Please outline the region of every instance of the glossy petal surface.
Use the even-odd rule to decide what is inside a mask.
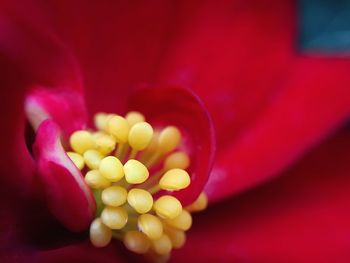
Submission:
[[[190,232],[186,246],[175,253],[172,262],[178,262],[182,260],[210,262],[214,260],[225,262],[282,262],[286,261],[297,262],[346,262],[350,258],[349,249],[349,223],[350,217],[348,191],[350,184],[350,161],[349,157],[350,137],[349,129],[345,129],[334,138],[324,143],[280,178],[260,188],[250,191],[235,198],[214,206],[194,219],[194,225]]]
[[[86,128],[87,118],[87,114],[82,95],[81,93],[72,90],[39,88],[33,88],[27,96],[25,103],[25,108],[27,117],[34,128],[37,129],[42,122],[47,119],[53,120],[59,127],[67,139],[70,134],[76,130]]]
[[[38,174],[46,195],[45,197],[53,214],[60,221],[68,228],[73,231],[81,231],[86,229],[94,216],[95,208],[95,202],[91,192],[84,180],[82,175],[76,166],[74,165],[66,154],[60,142],[60,135],[58,126],[50,120],[46,120],[38,128],[36,140],[34,146],[34,151],[38,166]]]
[[[308,150],[330,134],[349,118],[350,110],[350,91],[347,84],[350,80],[348,72],[350,61],[333,59],[325,60],[306,58],[300,58],[283,85],[279,93],[271,102],[257,121],[252,124],[229,148],[221,153],[213,172],[212,180],[207,186],[207,190],[213,200],[239,192],[270,179],[278,174],[300,157]],[[220,187],[220,191],[215,190]]]
[[[181,88],[171,87],[156,88],[141,88],[135,91],[134,95],[131,96],[129,110],[137,110],[145,114],[147,120],[155,126],[165,127],[167,125],[174,125],[181,130],[184,142],[183,148],[189,153],[191,161],[189,172],[191,175],[191,183],[189,187],[175,194],[182,202],[184,206],[195,200],[206,184],[213,161],[215,152],[215,135],[211,119],[203,104],[198,97],[189,90]]]

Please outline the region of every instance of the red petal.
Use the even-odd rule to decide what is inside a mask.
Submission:
[[[187,245],[174,253],[173,262],[189,261],[223,262],[347,262],[350,258],[349,248],[350,224],[350,201],[349,197],[350,179],[350,133],[348,129],[331,140],[324,144],[278,180],[211,208],[194,219],[194,225],[189,234]]]
[[[40,87],[34,87],[26,98],[25,105],[26,114],[34,129],[37,129],[44,120],[51,119],[59,126],[66,138],[67,137],[76,130],[82,129],[86,127],[87,119],[87,114],[82,95],[78,92],[72,90],[56,89],[47,89]]]
[[[292,62],[295,51],[294,29],[296,25],[294,11],[294,1],[246,1],[201,1],[201,4],[193,4],[193,0],[187,3],[180,14],[187,21],[178,24],[177,35],[168,51],[165,55],[159,76],[166,83],[190,87],[199,95],[212,115],[217,134],[218,150],[226,148],[230,141],[234,139],[260,115],[269,104],[274,95],[279,92],[280,84]]]
[[[34,147],[34,152],[38,165],[38,172],[45,192],[47,201],[51,211],[59,221],[72,231],[78,231],[85,230],[89,225],[94,215],[95,207],[95,202],[91,192],[85,182],[82,175],[66,154],[60,142],[59,128],[54,122],[47,120],[40,125],[37,131],[37,135]]]
[[[191,165],[189,169],[191,176],[191,184],[188,188],[174,194],[179,197],[184,205],[191,203],[199,195],[207,181],[213,162],[215,151],[215,142],[214,131],[211,119],[203,104],[197,96],[192,92],[186,89],[171,87],[164,88],[145,88],[137,90],[133,96],[131,96],[129,110],[137,110],[145,114],[146,118],[151,124],[174,125],[180,128],[188,144],[188,148],[190,151]]]
[[[212,200],[216,200],[231,195],[269,179],[275,176],[298,158],[305,152],[340,125],[350,116],[350,90],[348,86],[350,79],[348,72],[350,65],[350,60],[324,59],[300,58],[283,85],[279,94],[274,99],[256,122],[235,142],[226,151],[222,152],[214,169],[214,173],[207,185],[207,190]]]
[[[83,70],[88,109],[93,113],[98,111],[113,112],[119,112],[125,109],[127,95],[135,84],[144,83],[153,83],[155,74],[161,66],[159,62],[171,41],[178,19],[178,4],[168,1],[142,2],[118,1],[92,2],[88,3],[82,0],[73,2],[59,1],[53,1],[41,3],[40,7],[47,13],[62,38],[72,49],[78,57]]]
[[[25,0],[19,6],[10,1],[0,1],[0,69],[2,73],[0,77],[2,101],[0,105],[0,110],[4,113],[2,119],[2,124],[5,125],[1,132],[0,140],[1,148],[0,156],[2,157],[0,164],[1,174],[7,174],[10,166],[13,176],[2,176],[0,180],[7,185],[14,183],[18,192],[23,193],[23,188],[32,188],[32,173],[33,162],[31,157],[25,146],[24,134],[25,118],[23,109],[25,94],[29,86],[36,84],[41,84],[55,87],[59,86],[72,88],[76,89],[80,89],[80,75],[78,74],[75,62],[72,56],[62,44],[56,38],[41,19],[42,17],[32,5],[27,5]]]
[[[27,84],[40,84],[50,86],[59,86],[77,89],[81,89],[81,81],[78,67],[75,59],[64,44],[59,40],[46,20],[46,15],[41,12],[40,8],[33,3],[24,1],[20,7],[9,1],[2,1],[0,4],[0,54],[8,60],[8,64],[16,67],[18,79]]]
[[[86,263],[108,263],[129,262],[125,260],[121,254],[119,249],[114,246],[115,244],[109,246],[105,248],[96,248],[91,245],[89,241],[84,242],[80,242],[70,245],[54,249],[44,250],[27,250],[22,252],[16,251],[11,251],[6,255],[0,255],[1,262],[14,263],[24,262],[27,263],[61,263],[65,262]]]

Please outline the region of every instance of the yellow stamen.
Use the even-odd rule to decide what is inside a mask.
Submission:
[[[177,249],[182,248],[186,241],[186,236],[184,231],[167,227],[166,227],[164,231],[171,241],[172,245],[173,248]]]
[[[80,154],[82,154],[86,151],[95,147],[95,142],[93,137],[91,133],[87,131],[81,130],[82,131],[77,131],[72,134],[70,138],[70,145],[72,149],[76,152]]]
[[[139,216],[138,221],[138,226],[140,230],[141,231],[146,234],[149,238],[153,240],[158,239],[162,236],[163,232],[163,227],[162,223],[159,218],[153,215],[149,214],[143,214]]]
[[[91,188],[96,189],[102,189],[107,187],[110,186],[111,182],[104,177],[98,170],[91,170],[87,172],[85,176],[85,181]]]
[[[126,202],[127,198],[127,193],[126,189],[120,186],[110,186],[112,187],[105,188],[102,192],[102,200],[105,205],[110,206],[117,207],[122,205]]]
[[[127,200],[131,207],[133,207],[138,213],[142,214],[146,213],[150,211],[153,205],[153,198],[151,194],[147,191],[143,189],[139,189],[135,188],[129,191],[127,198]]]
[[[173,126],[168,126],[161,130],[154,129],[139,112],[129,112],[124,118],[115,114],[99,113],[95,116],[95,124],[97,131],[87,131],[83,130],[73,133],[70,138],[71,152],[66,153],[72,161],[85,175],[85,180],[88,186],[93,189],[97,206],[96,219],[90,224],[90,235],[91,243],[96,247],[102,247],[108,245],[112,238],[123,240],[126,247],[131,251],[141,254],[155,255],[157,260],[169,258],[171,249],[179,248],[183,246],[186,240],[185,232],[192,226],[192,217],[188,211],[198,211],[207,207],[207,198],[203,192],[194,203],[184,209],[178,199],[170,195],[160,195],[157,200],[153,200],[153,195],[161,190],[176,191],[186,188],[191,182],[190,176],[186,170],[190,165],[190,158],[186,152],[178,150],[181,143],[181,134],[179,129]]]
[[[167,225],[180,230],[186,231],[191,228],[192,222],[192,217],[190,213],[184,209],[183,209],[181,213],[176,217],[172,219],[164,219],[163,222]]]
[[[147,236],[143,233],[138,231],[133,230],[135,231],[129,231],[125,234],[124,239],[124,244],[129,250],[138,254],[143,254],[147,252],[149,250],[151,243]]]
[[[172,247],[172,243],[169,237],[165,234],[163,234],[160,238],[156,240],[152,240],[152,247],[157,254],[162,255],[168,254],[171,251]]]
[[[159,131],[154,131],[153,136],[147,148],[146,147],[146,152],[150,153],[151,151],[151,153],[155,151],[156,151],[158,144],[159,135]]]
[[[128,122],[130,126],[131,127],[140,122],[144,122],[145,121],[145,117],[140,113],[135,111],[131,111],[126,114],[125,118]]]
[[[140,122],[136,124],[130,129],[130,131],[128,137],[128,141],[130,146],[134,149],[138,151],[143,150],[149,145],[153,136],[153,129],[151,125],[146,122]]]
[[[116,116],[117,116],[116,114],[98,113],[97,113],[94,118],[94,122],[95,126],[98,130],[106,132],[107,130],[108,132],[108,122],[111,117]]]
[[[84,160],[87,166],[91,169],[98,169],[101,161],[103,159],[103,155],[98,151],[94,150],[87,150],[84,154]]]
[[[174,153],[173,153],[167,157],[164,163],[164,169],[167,170],[173,169],[177,168],[185,170],[186,169],[189,167],[190,161],[189,157],[186,153],[182,152],[176,152]]]
[[[169,126],[164,129],[161,132],[159,136],[158,144],[158,148],[160,152],[165,153],[171,152],[173,150],[177,147],[181,139],[181,135],[180,131],[175,127],[173,126]]]
[[[148,187],[155,184],[159,181],[159,179],[166,171],[177,168],[185,170],[189,165],[190,163],[189,158],[187,154],[183,152],[176,152],[172,154],[171,154],[165,159],[164,163],[163,168],[154,174],[143,186],[144,187]],[[161,189],[159,185],[155,185],[150,192],[155,193],[159,191]]]
[[[126,143],[127,141],[130,128],[130,126],[126,119],[120,116],[112,116],[108,121],[108,132],[115,137],[118,143]]]
[[[180,214],[182,210],[182,206],[180,202],[175,197],[167,195],[164,195],[154,202],[154,206],[153,207],[158,216],[162,218],[174,219],[176,217]]]
[[[187,210],[191,212],[198,212],[203,210],[206,209],[206,208],[208,204],[208,199],[205,193],[203,191],[194,202],[190,205],[186,207],[186,211]]]
[[[118,229],[122,229],[126,224],[128,220],[128,214],[125,209],[126,208],[120,207],[107,207],[102,211],[101,215],[101,218],[103,223],[110,228],[114,230]]]
[[[181,139],[181,134],[179,130],[176,127],[172,126],[168,126],[160,132],[158,137],[157,140],[156,148],[149,158],[145,163],[146,167],[150,168],[158,162],[164,154],[166,154],[174,150],[178,146]]]
[[[90,228],[90,239],[92,244],[96,247],[103,247],[107,246],[110,242],[112,237],[112,231],[110,228],[103,224],[101,218],[97,218],[91,223]]]
[[[138,184],[142,183],[148,179],[149,175],[149,173],[146,167],[140,162],[136,160],[131,159],[125,163],[124,168],[125,177],[127,182],[133,184]]]
[[[68,156],[78,169],[81,170],[83,169],[85,164],[84,159],[80,154],[73,152],[67,152],[67,154]]]
[[[173,190],[180,190],[185,188],[189,186],[190,184],[190,177],[188,173],[184,170],[180,169],[171,169],[165,173],[159,182],[160,188],[166,190],[172,191]]]
[[[111,136],[104,134],[102,134],[96,138],[96,148],[101,154],[106,155],[113,151],[115,148],[116,144],[116,140]]]
[[[124,158],[124,156],[128,148],[128,145],[124,143],[119,143],[117,147],[117,149],[115,155],[118,159],[123,160]]]
[[[124,177],[124,172],[122,163],[116,157],[112,156],[108,156],[103,159],[102,159],[100,163],[99,170],[103,176],[107,179],[112,182],[117,182]]]

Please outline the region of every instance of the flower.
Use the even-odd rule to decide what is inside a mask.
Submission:
[[[153,5],[109,3],[85,5],[78,2],[68,5],[59,1],[44,4],[36,9],[30,4],[25,7],[20,19],[16,16],[20,10],[2,8],[31,38],[12,35],[17,30],[3,30],[10,25],[1,22],[1,35],[10,34],[2,40],[2,68],[9,74],[3,74],[3,85],[12,89],[2,107],[13,114],[4,117],[8,126],[3,132],[2,174],[16,174],[15,180],[26,186],[27,178],[21,178],[23,166],[28,170],[34,165],[30,159],[21,158],[21,166],[16,162],[26,149],[23,144],[21,108],[24,96],[23,83],[38,77],[42,82],[64,83],[76,67],[55,67],[52,63],[71,65],[60,60],[44,60],[54,56],[61,58],[62,48],[50,49],[53,45],[42,45],[36,49],[38,35],[24,22],[27,15],[40,21],[43,13],[48,14],[56,32],[76,54],[83,70],[88,109],[92,112],[103,109],[109,112],[119,112],[124,106],[127,89],[121,91],[118,97],[112,96],[116,86],[129,87],[138,82],[157,83],[160,87],[165,83],[189,86],[203,99],[213,117],[217,133],[218,147],[218,158],[206,190],[212,203],[221,201],[196,218],[197,224],[190,233],[187,246],[173,254],[173,260],[232,261],[243,262],[282,262],[290,260],[300,262],[343,261],[348,258],[348,226],[347,199],[349,161],[347,151],[349,141],[347,128],[342,126],[349,116],[348,59],[312,57],[297,53],[294,46],[295,18],[294,4],[288,1],[254,2],[238,1],[197,3],[161,2]],[[124,257],[124,249],[93,250],[77,236],[64,233],[62,240],[56,236],[52,240],[71,242],[43,252],[35,252],[38,261],[51,262],[55,260],[96,261],[113,262]],[[2,212],[1,225],[7,225],[6,233],[0,239],[6,240],[7,253],[21,257],[21,253],[15,245],[19,236],[15,227],[19,214]],[[6,211],[16,211],[23,201],[6,189],[12,197],[2,201]],[[27,71],[19,71],[12,57],[13,53],[19,58]],[[96,87],[104,87],[103,101],[96,99],[100,94]],[[1,179],[2,185],[10,186],[11,178]],[[45,35],[47,23],[38,23],[42,28],[41,33]],[[331,134],[335,138],[324,141]],[[299,160],[312,150],[303,161]],[[51,221],[40,221],[47,225]],[[76,85],[79,91],[79,78]],[[267,185],[258,188],[263,182]],[[287,170],[294,163],[294,168]]]
[[[101,113],[95,115],[95,125],[98,130],[93,132],[87,127],[85,119],[87,115],[80,94],[69,90],[37,88],[31,89],[25,100],[25,111],[31,125],[35,130],[35,138],[32,150],[38,171],[39,189],[43,191],[45,199],[53,215],[66,227],[72,231],[85,231],[90,225],[90,240],[97,247],[104,247],[110,243],[112,235],[123,241],[130,250],[143,254],[148,251],[150,240],[158,254],[168,254],[171,247],[159,247],[159,238],[169,240],[189,229],[192,220],[189,212],[203,209],[202,205],[195,200],[200,196],[209,174],[214,154],[214,137],[210,119],[199,99],[189,91],[178,88],[144,88],[136,90],[131,99],[130,107],[134,110],[141,109],[154,128],[145,121],[145,117],[138,112],[130,111],[125,118],[118,115]],[[184,240],[179,243],[173,242],[175,248],[180,248]],[[137,240],[144,244],[135,247]],[[179,227],[182,232],[176,232]]]
[[[76,65],[75,61],[50,32],[44,31],[35,24],[18,29],[16,20],[4,18],[4,32],[10,32],[10,38],[6,42],[11,42],[14,33],[16,41],[23,38],[24,47],[31,49],[28,57],[18,53],[17,41],[7,51],[10,56],[9,60],[16,65],[11,70],[9,85],[15,84],[17,79],[21,81],[19,89],[26,117],[28,121],[26,143],[23,136],[25,120],[23,111],[18,121],[20,128],[20,152],[23,156],[12,155],[11,161],[17,161],[24,170],[20,172],[24,180],[16,173],[14,184],[8,179],[4,180],[10,191],[22,192],[22,196],[17,194],[18,202],[5,194],[7,205],[16,206],[5,215],[4,225],[13,226],[5,220],[10,216],[20,219],[18,230],[27,232],[30,228],[37,229],[39,225],[48,223],[48,227],[42,226],[45,232],[42,237],[46,243],[48,237],[62,231],[48,215],[35,217],[36,224],[26,223],[31,220],[31,214],[21,214],[23,208],[49,210],[58,222],[72,232],[86,232],[78,238],[85,238],[89,225],[91,243],[97,247],[106,246],[110,241],[112,230],[116,230],[113,234],[124,242],[127,248],[137,253],[148,252],[136,243],[142,240],[152,244],[152,249],[158,254],[168,254],[171,247],[178,248],[184,244],[184,233],[191,225],[192,220],[189,212],[201,209],[196,202],[198,196],[204,196],[201,192],[207,180],[214,156],[214,138],[212,125],[209,116],[200,100],[190,90],[174,87],[141,87],[127,90],[132,93],[120,99],[123,89],[115,89],[115,97],[128,104],[122,111],[129,109],[141,111],[154,128],[144,121],[144,116],[136,112],[129,112],[125,119],[119,116],[102,114],[96,115],[95,123],[99,131],[93,134],[88,130],[87,119],[88,115],[82,97],[79,69]],[[9,246],[14,249],[17,258],[22,252],[26,258],[35,257],[37,253],[32,242],[17,239],[31,237],[26,233],[12,233],[10,228],[9,233],[10,238],[5,238],[4,242],[12,238],[16,239]],[[127,194],[127,202],[130,207],[116,205],[109,202],[117,186]],[[43,56],[47,69],[52,75],[41,75],[42,69],[30,63],[36,63],[31,56],[36,52],[35,56]],[[144,206],[140,207],[138,194],[149,194],[151,200],[150,206],[146,211]],[[118,162],[121,167],[121,178],[109,177],[116,165],[110,166],[110,161]],[[94,174],[100,174],[109,185],[103,186],[98,183]],[[101,240],[101,227],[105,227],[109,237],[107,242]],[[114,145],[107,151],[99,142],[105,143],[107,137]],[[123,217],[124,225],[116,225],[116,221],[110,218],[118,215]],[[123,178],[127,180],[120,185],[108,187],[111,183],[117,182]],[[57,74],[62,64],[69,73]],[[100,117],[104,117],[107,128],[100,127]],[[48,48],[47,54],[37,47],[38,43]],[[6,260],[13,260],[13,254],[9,252],[4,255]],[[65,238],[59,237],[54,239],[65,243]],[[164,174],[157,185],[156,178]],[[154,137],[156,145],[150,149]],[[100,164],[96,162],[96,158],[101,156]],[[33,135],[30,131],[30,125],[35,130]],[[154,227],[155,223],[162,226],[158,229]],[[29,31],[33,38],[26,38]],[[131,219],[137,219],[136,227]],[[130,189],[130,184],[134,184],[136,188]],[[143,120],[134,121],[135,116]],[[84,156],[82,163],[76,162]],[[150,132],[146,143],[145,135]],[[152,207],[156,214],[149,212]],[[129,155],[127,146],[132,149]],[[95,199],[90,191],[94,190]],[[117,159],[114,155],[114,147],[116,151]],[[166,242],[171,245],[164,248]],[[148,175],[154,176],[147,180]],[[164,167],[157,168],[164,163]],[[25,164],[26,159],[30,165]]]

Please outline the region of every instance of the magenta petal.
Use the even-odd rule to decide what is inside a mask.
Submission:
[[[80,231],[86,229],[93,218],[96,204],[91,192],[85,183],[82,175],[66,154],[60,142],[60,135],[58,126],[52,120],[46,120],[38,127],[36,140],[34,146],[34,152],[38,165],[38,173],[42,183],[47,201],[51,211],[57,219],[69,229],[73,231]]]
[[[230,142],[220,154],[214,168],[213,173],[206,187],[207,192],[211,201],[218,201],[270,180],[277,176],[291,165],[313,147],[336,130],[341,125],[348,120],[350,115],[350,90],[348,84],[350,80],[349,73],[350,61],[346,59],[327,59],[300,57],[295,60],[294,64],[284,82],[280,84],[280,92],[274,96],[266,109],[260,114],[258,119],[235,140]],[[228,129],[226,135],[228,139],[232,131]]]
[[[62,89],[46,89],[38,87],[35,87],[28,95],[25,102],[25,108],[27,117],[34,128],[36,130],[45,119],[53,119],[58,125],[66,137],[76,130],[84,128],[87,122],[87,114],[82,95],[77,91]]]
[[[346,128],[331,139],[321,145],[279,178],[261,187],[211,207],[201,215],[194,218],[195,222],[189,233],[185,247],[173,253],[172,262],[267,262],[313,262],[349,262],[350,256],[350,208],[349,190],[350,186],[350,130]]]
[[[170,88],[145,88],[139,89],[131,96],[129,109],[133,110],[137,110],[145,114],[147,120],[154,125],[174,125],[180,128],[186,142],[186,148],[189,152],[191,160],[191,166],[188,168],[191,175],[191,184],[188,188],[174,194],[182,201],[183,205],[191,203],[201,192],[208,179],[215,153],[215,140],[213,124],[209,115],[203,104],[197,96],[189,90],[181,88],[172,87]]]
[[[81,77],[77,61],[65,44],[56,36],[50,22],[46,14],[41,9],[38,1],[23,1],[20,6],[11,1],[0,1],[0,49],[1,59],[6,59],[7,68],[12,65],[16,70],[17,78],[27,85],[37,83],[45,85],[68,86],[74,89],[82,89]]]

